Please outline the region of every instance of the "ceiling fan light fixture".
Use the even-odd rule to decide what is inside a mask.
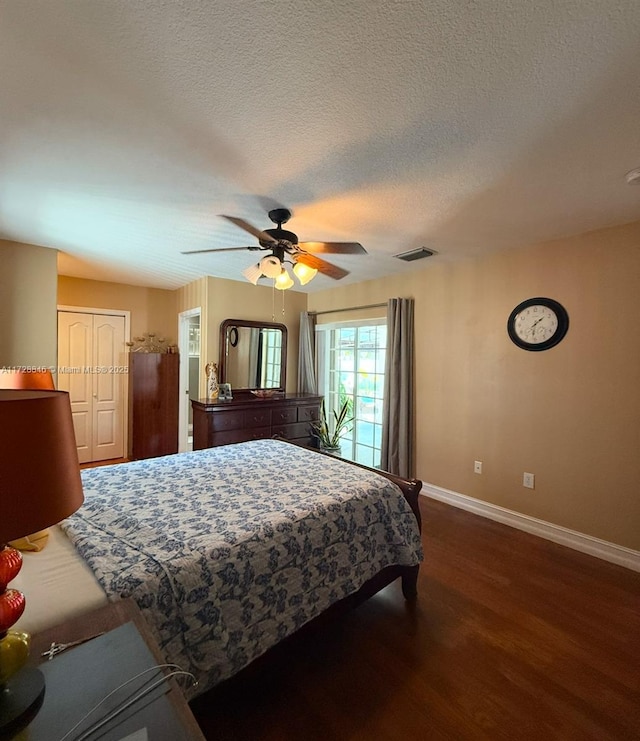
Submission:
[[[237,247],[189,251],[183,254],[192,254],[196,252],[217,252],[243,250],[267,250],[271,251],[258,263],[261,274],[275,281],[281,274],[285,262],[294,264],[294,272],[301,285],[305,285],[311,281],[317,272],[334,280],[339,280],[348,275],[349,271],[323,259],[316,254],[342,254],[346,255],[367,254],[364,248],[359,242],[299,242],[297,234],[281,228],[291,217],[290,210],[281,206],[270,210],[267,215],[277,227],[264,230],[258,229],[242,218],[226,215],[220,216],[258,239],[259,246]],[[254,270],[249,270],[245,277],[256,285],[258,280]],[[289,282],[283,278],[280,278],[280,285]],[[303,265],[295,267],[299,261]]]
[[[274,283],[274,287],[279,290],[286,290],[290,288],[295,284],[285,267],[282,267],[280,274],[276,277]]]
[[[256,285],[260,277],[262,277],[262,271],[259,263],[250,266],[243,271],[242,274],[246,279],[254,285]]]
[[[300,262],[296,262],[293,267],[293,271],[299,281],[301,285],[305,285],[311,281],[315,277],[317,273],[317,269],[311,267]]]
[[[275,255],[268,255],[260,260],[259,266],[261,273],[267,277],[277,279],[280,275],[282,270],[283,270],[281,262]]]

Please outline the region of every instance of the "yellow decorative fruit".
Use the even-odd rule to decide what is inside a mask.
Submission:
[[[16,631],[9,631],[4,638],[0,639],[0,687],[6,683],[10,677],[14,675],[26,662],[29,654],[30,637],[27,633]]]

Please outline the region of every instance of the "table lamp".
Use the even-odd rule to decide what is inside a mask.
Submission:
[[[11,389],[31,389],[54,390],[55,388],[51,371],[49,370],[36,370],[32,371],[22,370],[6,370],[4,369],[0,371],[0,388]]]
[[[25,596],[7,585],[19,572],[23,561],[20,552],[3,544],[60,522],[79,508],[83,501],[83,494],[69,396],[67,392],[50,390],[0,389],[0,737],[20,729],[33,717],[41,705],[45,690],[43,674],[37,669],[24,667],[28,654],[28,634],[9,630],[25,609]]]

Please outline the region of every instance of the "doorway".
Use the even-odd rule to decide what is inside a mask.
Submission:
[[[79,463],[87,463],[124,457],[128,383],[125,343],[129,338],[129,312],[68,307],[58,309],[58,360],[57,389],[69,391]]]
[[[386,318],[373,319],[327,324],[316,327],[318,367],[318,389],[325,399],[330,418],[347,403],[348,416],[352,421],[340,439],[343,458],[376,468],[380,467],[382,441],[382,416],[383,406],[387,331]]]
[[[179,440],[179,452],[191,451],[193,447],[193,431],[191,399],[198,399],[200,395],[200,366],[201,308],[199,307],[179,313],[178,344],[181,357],[180,368]]]

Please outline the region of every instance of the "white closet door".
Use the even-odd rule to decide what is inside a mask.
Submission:
[[[125,335],[124,316],[94,315],[93,340],[94,371],[100,369],[100,373],[94,372],[93,389],[92,460],[96,461],[124,457],[124,448],[123,382],[128,377],[120,371],[125,363],[124,348]]]
[[[60,311],[58,315],[58,389],[69,391],[79,459],[81,463],[124,457],[124,385],[127,375],[117,371],[125,365],[125,319],[119,316]]]

